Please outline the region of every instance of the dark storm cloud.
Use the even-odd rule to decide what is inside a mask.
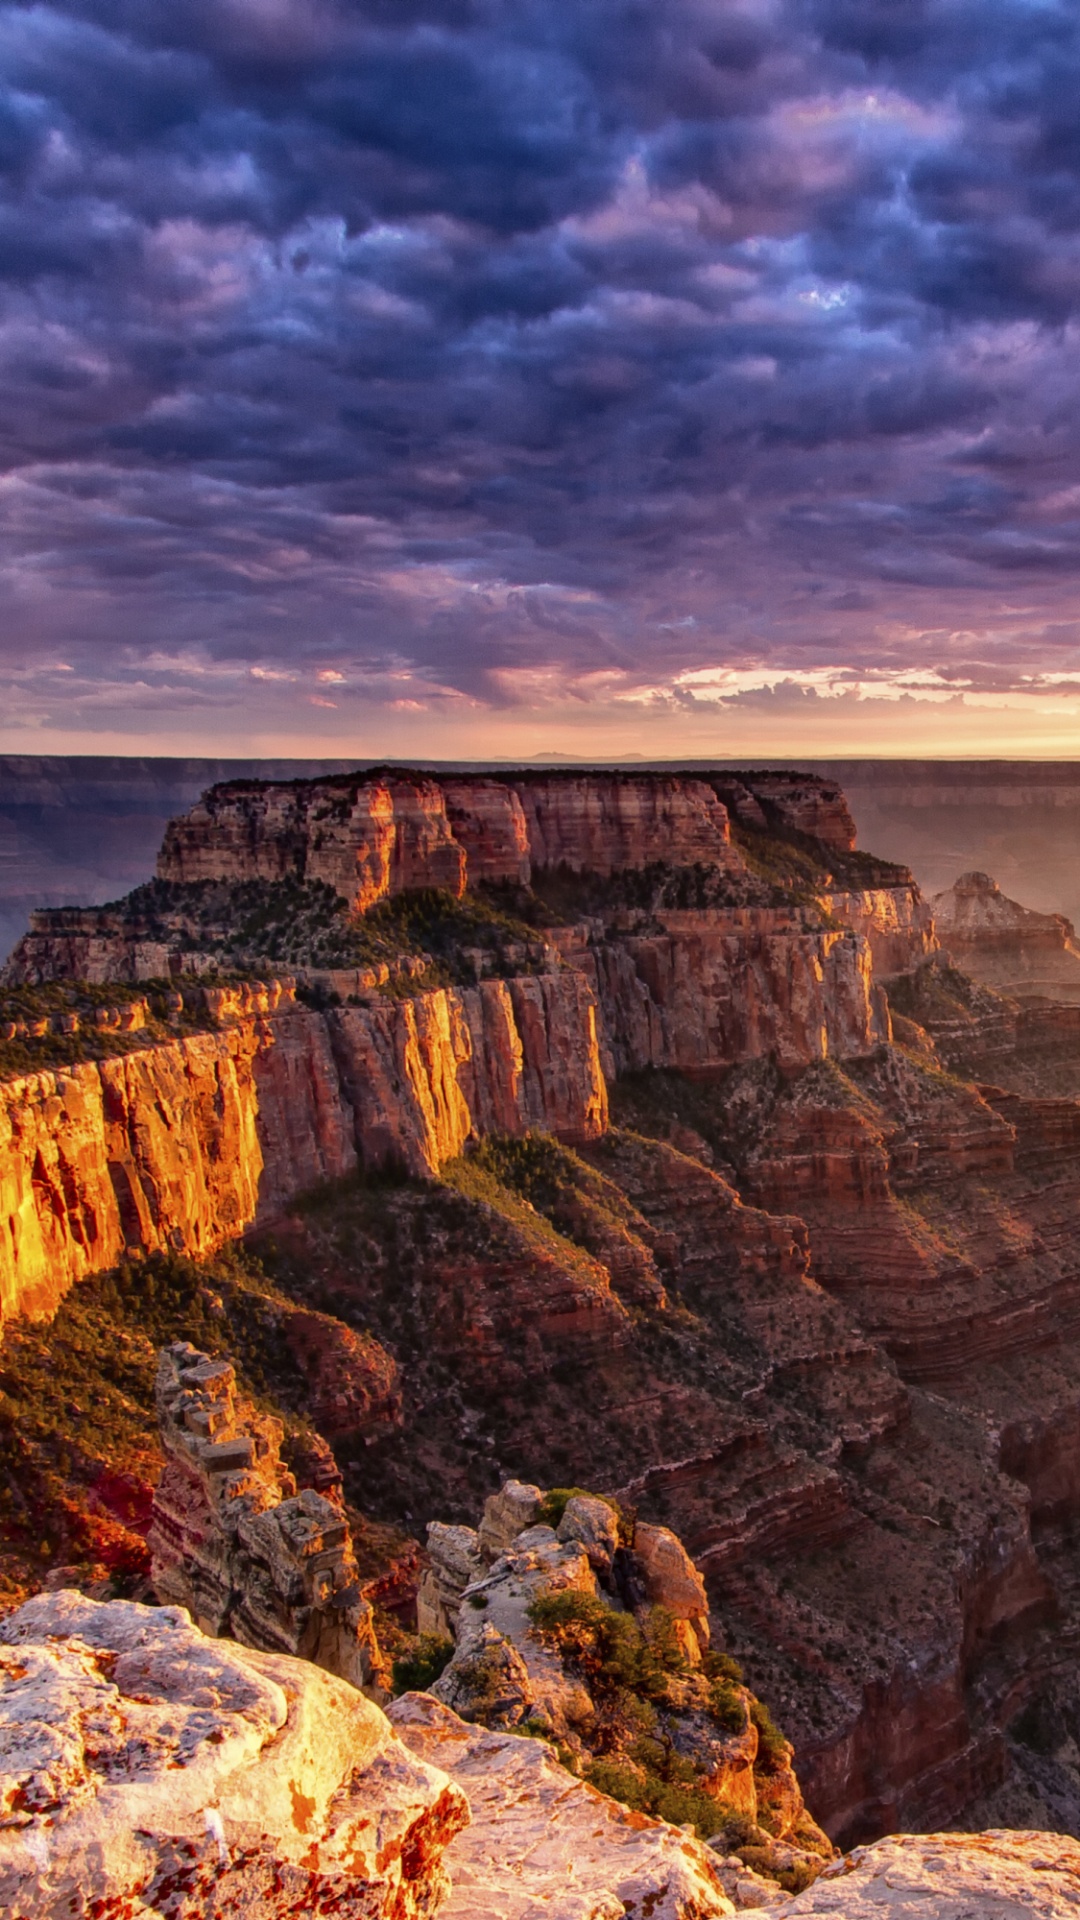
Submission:
[[[951,666],[941,620],[963,630],[966,681],[1001,686],[1003,653],[1034,674],[1077,662],[1070,598],[1080,553],[1080,15],[1061,0],[443,0],[97,0],[84,4],[0,7],[0,460],[11,701],[34,722],[142,703],[213,700],[239,674],[249,701],[375,699],[528,701],[544,677],[694,702],[695,672],[780,658],[793,669]]]

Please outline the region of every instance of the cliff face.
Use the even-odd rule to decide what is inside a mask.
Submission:
[[[72,1282],[115,1264],[125,1251],[150,1252],[172,1247],[204,1255],[255,1223],[274,1218],[296,1194],[365,1165],[400,1164],[413,1174],[432,1175],[470,1139],[493,1129],[519,1135],[534,1126],[580,1142],[603,1132],[607,1110],[592,997],[584,978],[570,972],[429,994],[322,1014],[298,1008],[265,1017],[239,1013],[217,1031],[0,1084],[0,1303],[4,1314],[49,1314]]]
[[[158,876],[167,881],[306,879],[324,881],[361,912],[382,897],[420,886],[444,887],[457,895],[481,881],[527,882],[534,867],[560,867],[602,874],[664,860],[725,862],[730,837],[726,809],[707,783],[675,776],[586,775],[431,780],[417,775],[363,777],[277,786],[238,782],[210,790],[192,811],[169,824],[158,861]]]
[[[583,976],[571,972],[481,983],[474,989],[447,989],[363,1009],[343,1008],[327,1016],[343,1084],[355,1117],[357,1144],[364,1164],[374,1166],[397,1162],[413,1173],[428,1174],[459,1153],[468,1140],[492,1131],[520,1134],[534,1126],[579,1143],[600,1135],[607,1123],[607,1090],[600,1064],[594,999]]]
[[[830,1055],[863,1055],[890,1036],[888,1009],[874,985],[871,950],[860,933],[819,929],[786,909],[748,908],[660,913],[661,932],[621,934],[566,953],[593,981],[602,1020],[606,1059],[613,1074],[646,1067],[673,1068],[693,1073],[718,1073],[738,1062],[773,1057],[784,1067],[802,1066]]]

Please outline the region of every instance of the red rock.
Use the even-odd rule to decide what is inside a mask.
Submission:
[[[385,1349],[369,1335],[362,1335],[330,1315],[300,1310],[282,1314],[282,1329],[291,1352],[307,1379],[309,1395],[305,1407],[318,1431],[330,1440],[375,1434],[400,1423],[401,1393],[398,1366]]]

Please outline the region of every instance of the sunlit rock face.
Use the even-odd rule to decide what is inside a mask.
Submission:
[[[64,1590],[33,1600],[0,1623],[0,1907],[20,1920],[70,1920],[70,1915],[160,1914],[172,1920],[220,1920],[239,1911],[255,1920],[281,1920],[300,1911],[333,1912],[346,1920],[417,1920],[435,1913],[448,1887],[442,1854],[469,1818],[465,1796],[444,1773],[401,1745],[380,1710],[350,1686],[309,1663],[203,1637],[180,1607],[150,1608],[126,1602],[98,1603]]]
[[[727,810],[707,782],[683,777],[613,773],[492,778],[353,777],[276,785],[242,781],[210,790],[189,813],[170,823],[158,861],[159,878],[176,881],[304,878],[326,882],[361,911],[381,898],[420,886],[441,886],[456,894],[483,881],[528,881],[533,869],[564,866],[571,871],[605,874],[658,862],[723,864],[732,859]],[[796,811],[808,819],[829,810],[806,799]]]
[[[1062,914],[1036,912],[1007,897],[990,874],[973,871],[960,876],[951,888],[936,895],[931,902],[940,940],[955,963],[982,983],[1012,997],[1080,1004],[1080,949],[1072,923]]]
[[[710,1849],[677,1827],[636,1814],[593,1790],[564,1769],[544,1742],[470,1725],[428,1694],[409,1693],[388,1710],[396,1732],[416,1756],[447,1772],[468,1797],[473,1820],[447,1851],[452,1887],[441,1920],[532,1920],[537,1913],[550,1913],[553,1920],[598,1920],[609,1915],[648,1915],[653,1920],[713,1920],[736,1911],[723,1886],[719,1861]]]
[[[1054,1833],[997,1830],[980,1833],[899,1834],[851,1852],[824,1873],[811,1889],[777,1909],[788,1920],[807,1920],[826,1913],[836,1920],[897,1920],[897,1916],[918,1916],[920,1920],[964,1920],[964,1916],[999,1916],[1004,1920],[1021,1920],[1028,1914],[1047,1920],[1070,1920],[1080,1904],[1080,1848],[1073,1839]]]

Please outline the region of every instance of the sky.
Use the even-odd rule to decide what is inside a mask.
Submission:
[[[161,0],[0,6],[0,750],[454,757],[932,754],[1080,757],[1080,9],[1074,0]]]

